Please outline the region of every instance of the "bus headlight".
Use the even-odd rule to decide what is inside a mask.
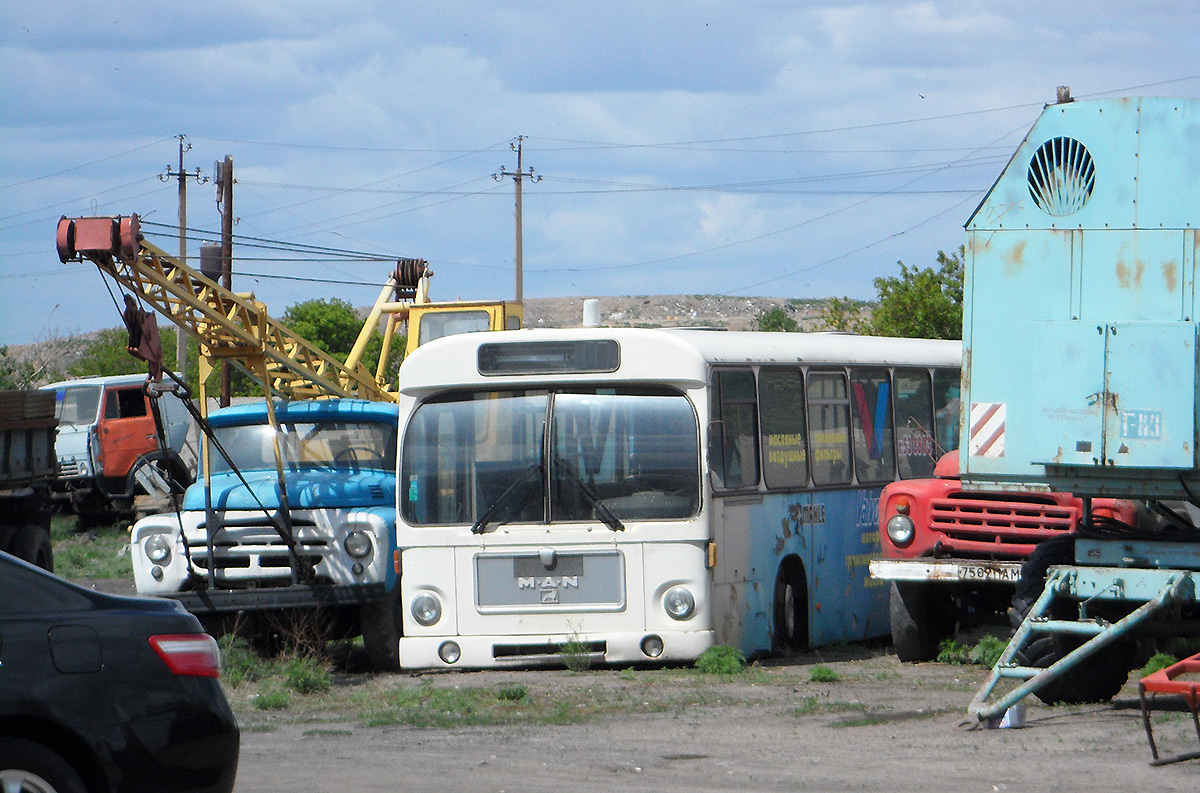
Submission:
[[[367,533],[362,531],[352,531],[344,539],[343,546],[347,554],[354,558],[359,559],[366,557],[370,554],[372,547],[371,539]]]
[[[146,555],[150,561],[157,565],[163,565],[169,562],[171,555],[171,540],[168,535],[159,533],[160,534],[154,534],[147,538],[143,547]]]
[[[421,625],[427,627],[436,624],[442,615],[442,607],[437,597],[424,592],[413,599],[410,610],[414,619]]]
[[[915,534],[915,526],[910,516],[897,514],[890,518],[886,525],[886,529],[888,536],[892,543],[898,547],[904,547],[908,545],[913,541]]]
[[[689,590],[682,586],[675,586],[665,593],[663,600],[664,609],[671,618],[681,621],[689,619],[695,612],[695,598]]]

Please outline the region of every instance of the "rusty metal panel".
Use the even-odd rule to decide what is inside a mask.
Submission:
[[[1010,481],[1068,481],[1088,494],[1130,493],[1145,485],[1156,494],[1180,494],[1179,473],[1196,486],[1200,481],[1197,459],[1197,329],[1195,276],[1200,220],[1200,100],[1166,98],[1131,98],[1048,105],[968,223],[967,289],[964,316],[964,478],[983,484]]]

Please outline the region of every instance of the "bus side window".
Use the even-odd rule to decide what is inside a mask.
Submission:
[[[960,419],[961,406],[960,397],[960,373],[956,370],[935,370],[934,377],[935,435],[938,446],[938,455],[958,449],[959,445]]]
[[[849,415],[849,403],[846,376],[841,372],[810,372],[808,380],[809,418],[808,422],[812,455],[812,477],[815,485],[845,484],[851,481]]]
[[[937,457],[934,440],[933,407],[929,372],[925,370],[903,370],[897,369],[893,376],[899,475],[902,479],[931,477]]]
[[[806,447],[803,376],[799,370],[763,368],[760,373],[761,441],[764,452],[763,468],[764,478],[768,488],[789,489],[804,488],[808,482],[808,459]]]
[[[710,431],[710,455],[715,482],[718,487],[735,488],[755,486],[758,481],[758,436],[757,401],[753,371],[747,370],[721,370],[714,373],[712,393],[712,411],[713,425]]]
[[[856,369],[851,370],[851,402],[855,419],[852,425],[854,442],[855,468],[858,482],[889,482],[895,479],[894,450],[891,402],[891,385],[888,371],[880,369]]]

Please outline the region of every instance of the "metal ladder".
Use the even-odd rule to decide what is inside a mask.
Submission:
[[[1049,569],[1045,587],[968,707],[968,713],[981,722],[998,717],[1012,706],[1068,670],[1127,635],[1137,626],[1151,619],[1168,603],[1195,599],[1195,589],[1190,570],[1057,566]],[[1046,668],[1027,667],[1016,663],[1017,654],[1035,634],[1062,634],[1089,637],[1086,642]],[[1096,599],[1144,601],[1136,610],[1115,623],[1085,617],[1087,603]],[[1060,594],[1083,600],[1080,620],[1057,620],[1046,616],[1053,599]],[[1002,679],[1013,679],[1025,681],[995,701],[988,701]]]

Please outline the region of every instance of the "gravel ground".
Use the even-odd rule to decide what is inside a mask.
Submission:
[[[315,711],[275,716],[254,712],[244,715],[238,791],[291,793],[296,790],[395,791],[493,791],[497,792],[646,790],[667,793],[702,790],[757,791],[925,791],[929,793],[980,791],[1195,791],[1200,789],[1200,761],[1152,768],[1133,683],[1108,705],[1049,708],[1031,700],[1023,729],[971,729],[963,725],[965,709],[986,670],[940,664],[902,664],[884,649],[836,658],[814,655],[771,665],[749,677],[754,684],[695,675],[670,675],[689,704],[646,713],[637,708],[569,725],[448,728],[366,727],[352,713],[333,717]],[[429,675],[419,682],[456,687],[522,685],[534,696],[550,696],[566,687],[586,686],[635,697],[644,680],[614,671],[507,671]],[[1156,735],[1169,752],[1195,748],[1189,717],[1177,706],[1159,717]],[[349,683],[367,691],[414,683],[410,677],[361,676]],[[811,668],[818,663],[836,671],[837,682],[811,682]]]

